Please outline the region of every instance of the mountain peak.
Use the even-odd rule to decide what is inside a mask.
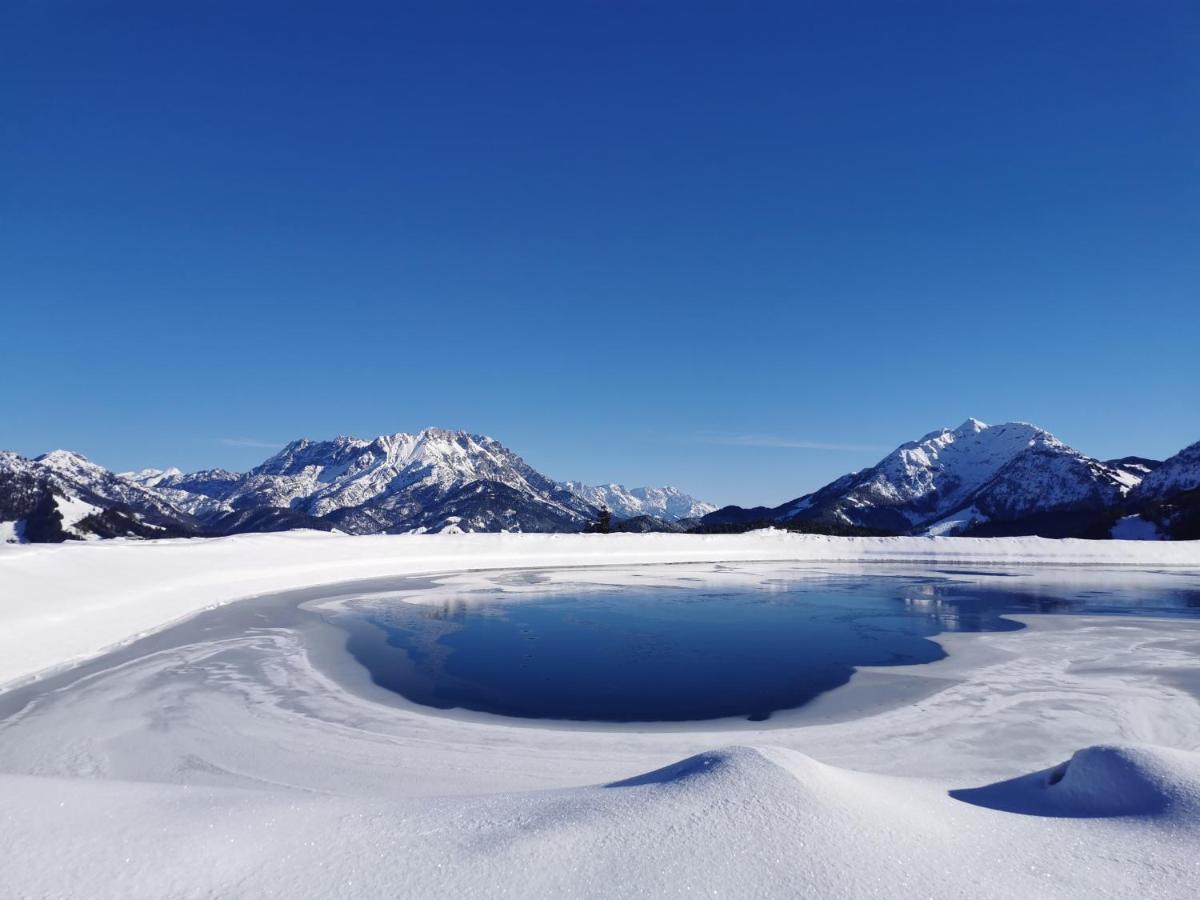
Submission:
[[[77,452],[63,449],[58,449],[37,457],[34,461],[51,470],[66,474],[76,473],[93,477],[99,477],[103,474],[107,474],[107,470]]]
[[[1049,533],[1080,528],[1079,522],[1095,522],[1140,479],[1140,475],[1088,458],[1035,425],[1016,421],[990,426],[973,416],[954,429],[945,428],[900,446],[874,466],[839,479],[817,491],[775,509],[777,521],[800,520],[893,533],[957,533],[987,526],[991,533],[1003,533],[1002,528],[1039,528]]]
[[[36,461],[52,465],[63,464],[90,464],[90,461],[80,453],[74,451],[63,449],[57,449],[46,453],[36,458]]]
[[[970,417],[954,430],[955,434],[961,436],[972,434],[977,434],[989,428],[987,424],[974,417]]]

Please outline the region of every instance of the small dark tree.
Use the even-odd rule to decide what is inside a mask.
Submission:
[[[584,530],[587,533],[596,533],[607,534],[612,532],[612,515],[610,510],[606,507],[600,507],[597,520],[587,526]]]

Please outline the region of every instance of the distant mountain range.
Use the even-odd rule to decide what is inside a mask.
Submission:
[[[297,528],[334,529],[352,534],[475,531],[578,532],[597,522],[604,507],[611,511],[616,531],[738,531],[770,526],[827,534],[913,534],[987,536],[1034,534],[1052,537],[1200,538],[1200,442],[1163,462],[1136,457],[1102,461],[1087,457],[1036,426],[1018,422],[991,426],[971,418],[957,428],[936,431],[901,446],[872,467],[843,476],[825,487],[775,507],[713,507],[670,487],[630,489],[618,484],[596,486],[550,480],[491,437],[435,428],[368,439],[296,440],[249,472],[157,470],[115,474],[70,451],[59,450],[34,459],[0,452],[0,542],[203,536]]]
[[[650,519],[649,530],[671,530],[680,519],[696,518],[716,509],[671,487],[629,489],[617,484],[596,487],[550,480],[491,437],[432,428],[417,433],[385,435],[370,440],[342,437],[327,441],[296,440],[246,474],[216,469],[185,474],[177,469],[115,474],[73,452],[59,450],[31,460],[11,453],[0,454],[0,540],[48,541],[100,537],[170,537],[311,528],[360,534],[414,532],[475,531],[577,532],[597,520],[603,505],[619,520]],[[644,521],[633,530],[648,528]]]

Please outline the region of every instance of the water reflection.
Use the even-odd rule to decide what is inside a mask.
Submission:
[[[652,579],[635,586],[561,589],[529,577],[508,583],[518,595],[448,594],[434,604],[366,603],[344,624],[349,633],[348,650],[368,669],[374,682],[419,704],[442,709],[460,708],[508,716],[608,722],[684,721],[739,716],[761,721],[777,710],[795,708],[848,681],[856,666],[911,665],[939,660],[945,653],[931,638],[943,632],[1011,631],[1022,627],[1006,613],[1198,616],[1200,592],[1189,588],[1147,590],[1131,586],[1110,589],[1055,587],[1013,579],[962,580],[960,571],[928,576],[838,575],[747,579],[744,572],[715,570],[704,579]]]

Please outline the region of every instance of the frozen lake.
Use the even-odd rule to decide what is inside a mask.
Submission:
[[[1035,614],[1200,617],[1200,589],[1137,585],[1040,585],[1031,590],[1022,577],[951,569],[919,575],[858,574],[793,577],[774,571],[761,580],[716,586],[708,581],[677,580],[646,586],[635,583],[606,587],[537,586],[517,596],[497,591],[452,592],[433,602],[414,603],[364,597],[335,621],[348,632],[347,649],[378,685],[422,706],[525,718],[601,722],[679,722],[737,717],[762,722],[778,711],[800,708],[820,695],[847,684],[858,667],[905,666],[942,660],[947,653],[933,638],[946,632],[1014,631],[1025,626],[1005,616]]]
[[[497,883],[518,885],[522,896],[773,895],[796,889],[820,896],[1194,897],[1200,788],[1200,571],[1180,567],[717,561],[631,566],[487,568],[477,552],[386,575],[406,547],[460,547],[398,538],[379,543],[379,564],[338,565],[339,556],[371,541],[284,537],[238,542],[89,546],[51,551],[19,617],[3,632],[15,652],[50,634],[63,660],[96,637],[82,625],[161,621],[190,604],[187,618],[0,694],[0,848],[6,890],[14,896],[159,897],[193,895],[331,897],[487,895]],[[287,568],[257,597],[213,609],[202,606],[244,586],[270,552],[303,548],[308,575]],[[497,687],[488,702],[519,696],[539,671],[536,716],[494,705],[472,710],[482,686]],[[406,667],[427,677],[406,695],[372,682]],[[11,600],[40,554],[13,554],[7,583]],[[581,702],[613,703],[617,720],[581,719]],[[631,697],[655,715],[710,716],[658,721],[629,718]],[[1002,552],[1011,542],[952,545]],[[111,559],[121,582],[94,573]],[[29,865],[50,851],[56,865]]]

